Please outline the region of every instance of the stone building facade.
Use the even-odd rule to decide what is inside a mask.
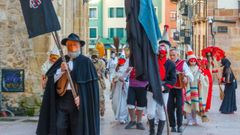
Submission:
[[[202,49],[207,47],[207,31],[208,21],[206,11],[207,11],[206,0],[197,0],[193,3],[192,4],[192,11],[193,17],[192,15],[193,29],[193,49],[197,57],[200,57],[201,55],[201,51]]]
[[[207,3],[208,29],[207,27],[207,44],[208,46],[213,45],[217,46],[223,49],[226,53],[226,55],[230,60],[232,64],[232,68],[236,74],[237,78],[240,78],[240,37],[240,0],[208,0]],[[211,30],[211,22],[212,24],[212,33]]]
[[[180,29],[180,36],[182,32],[184,39],[185,38],[189,37],[188,44],[184,44],[185,47],[181,48],[182,50],[186,49],[186,45],[191,45],[197,57],[201,57],[201,50],[208,46],[216,46],[222,48],[226,52],[226,56],[229,58],[232,63],[232,68],[236,74],[237,78],[240,78],[240,69],[238,68],[240,65],[240,5],[240,0],[227,0],[229,1],[223,0],[178,0],[178,21],[181,21],[177,24],[178,29]],[[184,25],[184,33],[181,30]],[[186,33],[186,30],[190,31]]]
[[[2,92],[3,96],[8,100],[5,103],[12,107],[19,107],[19,103],[20,97],[39,97],[43,92],[40,85],[41,73],[40,69],[42,64],[46,61],[47,57],[47,52],[52,49],[55,44],[53,39],[50,34],[46,34],[32,39],[28,39],[28,35],[22,14],[21,8],[19,0],[0,0],[0,82],[1,80],[1,69],[24,69],[25,73],[25,87],[24,92],[18,93],[10,93]],[[60,37],[65,37],[69,34],[73,32],[80,35],[81,39],[87,40],[88,30],[88,9],[87,4],[83,5],[82,0],[73,0],[69,1],[65,0],[54,0],[53,3],[61,25],[61,31],[59,31]],[[86,47],[82,50],[86,54],[88,49],[86,44]],[[0,89],[1,92],[1,86]]]

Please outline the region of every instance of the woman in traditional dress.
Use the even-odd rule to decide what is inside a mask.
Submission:
[[[184,110],[186,112],[186,116],[188,121],[188,125],[197,125],[197,115],[199,115],[202,119],[203,123],[204,122],[208,120],[206,115],[205,114],[206,101],[207,97],[208,89],[208,77],[203,75],[203,74],[198,65],[197,66],[197,61],[196,57],[191,50],[188,53],[187,60],[189,67],[194,77],[194,81],[193,82],[189,82],[187,88],[185,95]]]
[[[130,73],[131,69],[132,68],[127,68],[129,67],[124,65],[129,63],[126,63],[126,59],[122,57],[121,56],[118,60],[118,62],[114,75],[113,79],[112,100],[112,108],[114,112],[115,118],[117,120],[122,124],[125,124],[128,120],[128,113],[127,102],[128,84],[128,77]]]
[[[222,79],[220,80],[222,84],[223,82],[225,86],[224,91],[224,98],[220,108],[220,112],[224,114],[230,114],[235,113],[233,112],[237,110],[236,101],[236,91],[235,91],[237,88],[237,81],[230,67],[231,63],[227,58],[223,58],[221,61],[221,63],[223,67]]]
[[[207,94],[205,91],[205,95],[206,93],[207,95],[206,103],[205,112],[209,112],[207,111],[209,110],[211,106],[212,94],[213,83],[213,79],[212,75],[211,70],[207,65],[209,64],[207,60],[208,59],[202,59],[198,60],[198,66],[200,67],[201,71],[204,76],[207,76],[209,84],[208,82],[208,92]],[[213,74],[215,71],[216,70],[212,70]],[[203,88],[206,89],[207,89],[207,88]]]

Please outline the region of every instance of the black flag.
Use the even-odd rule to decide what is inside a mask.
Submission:
[[[31,38],[47,33],[59,30],[61,29],[58,19],[56,14],[51,0],[20,0],[21,5],[23,14],[27,28],[29,36],[29,38]]]

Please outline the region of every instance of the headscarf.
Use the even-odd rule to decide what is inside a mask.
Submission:
[[[221,64],[222,68],[224,66],[226,68],[230,68],[231,63],[227,58],[223,58],[221,61],[222,66]]]

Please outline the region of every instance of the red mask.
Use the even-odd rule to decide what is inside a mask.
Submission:
[[[118,61],[119,66],[120,65],[124,65],[126,61],[127,60],[123,58],[119,58]]]
[[[160,54],[162,54],[166,55],[167,53],[167,51],[165,50],[160,50]]]
[[[166,45],[160,45],[159,51],[160,49],[159,54],[167,55],[165,54],[167,54],[167,50],[165,46]]]
[[[196,62],[198,61],[194,58],[192,58],[188,60],[190,61],[188,62]]]

